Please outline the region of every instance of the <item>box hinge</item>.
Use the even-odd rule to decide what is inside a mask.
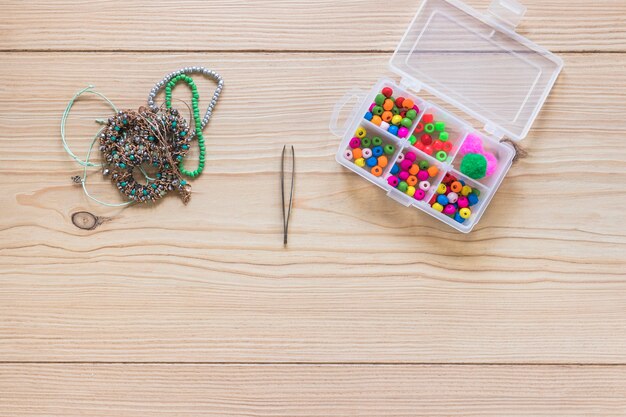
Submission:
[[[412,90],[417,93],[418,92],[422,89],[422,83],[410,78],[402,78],[400,84],[403,89],[408,90]]]
[[[516,28],[527,11],[527,8],[515,0],[493,0],[488,9],[489,13],[502,24],[511,28]]]
[[[484,126],[484,130],[491,135],[499,139],[501,139],[505,136],[504,132],[503,132],[495,126],[491,124],[487,124]]]

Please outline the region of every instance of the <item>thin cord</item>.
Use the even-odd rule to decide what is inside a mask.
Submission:
[[[63,147],[70,157],[83,167],[83,176],[79,178],[83,190],[86,196],[92,200],[104,206],[111,207],[122,207],[134,203],[134,201],[129,201],[121,203],[108,203],[100,200],[90,194],[86,187],[87,171],[88,167],[102,167],[104,164],[89,162],[93,147],[104,127],[100,128],[92,140],[84,161],[74,154],[68,146],[65,135],[66,124],[72,107],[77,99],[83,94],[87,93],[96,95],[106,101],[116,114],[118,111],[115,105],[103,94],[93,90],[94,86],[89,84],[89,86],[77,92],[69,102],[65,110],[61,119],[61,136]]]

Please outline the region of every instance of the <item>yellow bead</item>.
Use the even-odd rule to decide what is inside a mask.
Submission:
[[[357,138],[361,139],[365,137],[367,133],[365,129],[361,127],[359,127],[356,132],[356,137],[359,137]]]
[[[406,194],[412,197],[414,196],[416,191],[415,187],[411,186],[410,185],[407,189]]]
[[[366,163],[364,158],[359,158],[355,160],[355,164],[360,167],[364,167]]]
[[[398,125],[402,122],[403,119],[402,116],[398,115],[394,115],[391,120],[392,124],[397,126]]]
[[[463,186],[461,193],[463,196],[467,196],[472,192],[472,188],[470,186],[464,185],[466,186]]]
[[[433,209],[439,212],[442,212],[444,208],[441,204],[437,203],[434,203],[432,206]]]
[[[447,190],[447,189],[446,185],[442,183],[438,186],[437,191],[438,194],[445,194]]]
[[[463,208],[459,210],[459,213],[460,217],[464,219],[468,219],[471,215],[471,210],[468,208]]]

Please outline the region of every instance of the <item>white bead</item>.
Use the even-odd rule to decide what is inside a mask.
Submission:
[[[431,184],[427,181],[421,181],[419,184],[419,188],[424,191],[428,191],[430,188]]]
[[[372,155],[372,150],[369,148],[363,148],[362,151],[362,157],[366,159],[371,157]]]

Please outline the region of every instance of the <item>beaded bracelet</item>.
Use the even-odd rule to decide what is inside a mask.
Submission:
[[[84,167],[85,171],[82,178],[78,177],[86,195],[98,203],[109,206],[120,206],[135,202],[153,202],[165,196],[168,191],[178,190],[185,204],[190,200],[191,187],[181,176],[194,178],[200,175],[204,169],[206,151],[204,138],[202,131],[209,121],[224,84],[222,77],[214,71],[203,67],[186,67],[168,74],[152,88],[148,97],[148,108],[142,107],[137,111],[118,111],[113,104],[103,95],[93,90],[91,86],[78,92],[67,106],[61,121],[61,136],[64,148],[72,158]],[[110,117],[94,139],[99,139],[103,160],[102,164],[89,163],[90,147],[86,160],[82,161],[70,150],[65,138],[65,124],[75,100],[83,93],[94,93],[106,100],[117,113]],[[118,204],[111,204],[103,202],[90,195],[86,187],[86,168],[93,166],[103,166],[103,175],[109,175],[121,193],[128,198],[129,202]],[[191,89],[192,99],[193,129],[176,109],[172,108],[172,89],[181,81],[187,83]],[[217,81],[217,86],[205,115],[201,120],[198,105],[199,95],[195,83],[188,73],[198,73],[203,74]],[[198,168],[191,171],[184,168],[183,161],[193,139],[198,138],[199,154]],[[157,94],[165,86],[165,110],[157,106],[154,101]],[[147,181],[143,185],[134,178],[135,169],[139,169]],[[146,166],[156,173],[148,175]]]

